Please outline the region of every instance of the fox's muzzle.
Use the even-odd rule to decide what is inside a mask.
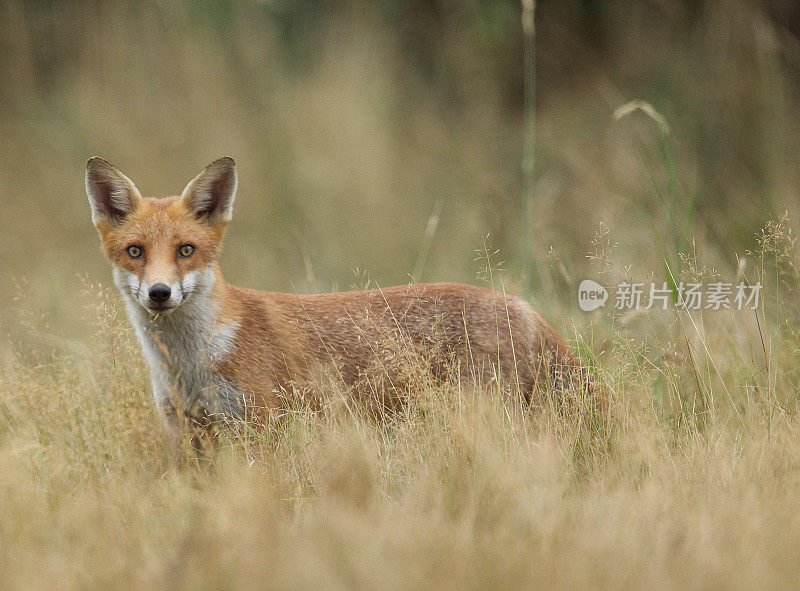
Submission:
[[[163,283],[158,283],[150,287],[148,294],[149,298],[153,303],[162,304],[171,298],[171,288],[167,285]]]

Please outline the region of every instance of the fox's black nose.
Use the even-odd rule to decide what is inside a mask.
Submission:
[[[148,291],[150,300],[156,303],[162,303],[168,300],[171,295],[171,291],[170,287],[164,284],[159,283],[154,285],[150,287],[149,292]]]

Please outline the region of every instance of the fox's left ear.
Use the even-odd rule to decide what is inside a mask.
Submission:
[[[140,192],[129,178],[124,175],[113,165],[99,157],[91,157],[87,163],[85,177],[86,192],[91,206],[93,222],[96,226],[101,223],[117,225],[137,208],[142,199]]]
[[[203,171],[190,181],[181,194],[181,198],[197,218],[205,221],[210,224],[230,221],[238,183],[237,171],[234,160],[229,157],[223,157],[209,164]]]

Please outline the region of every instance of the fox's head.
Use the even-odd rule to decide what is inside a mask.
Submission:
[[[86,176],[86,189],[91,207],[93,221],[99,233],[105,253],[113,265],[115,282],[123,293],[151,314],[170,314],[185,302],[209,293],[215,281],[215,262],[220,252],[225,229],[232,216],[232,208],[237,187],[237,174],[234,160],[226,156],[211,163],[187,185],[180,196],[161,199],[143,198],[134,183],[113,165],[98,156],[87,161]]]

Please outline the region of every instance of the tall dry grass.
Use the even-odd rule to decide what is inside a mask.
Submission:
[[[782,320],[797,312],[797,250],[781,219],[764,230],[761,275],[779,274],[782,296],[758,312],[761,336],[730,330],[741,318],[694,320],[705,329],[685,334],[685,347],[654,362],[648,344],[618,334],[598,375],[613,395],[608,425],[588,429],[579,412],[564,416],[553,403],[526,410],[491,387],[483,392],[421,380],[401,413],[378,425],[332,384],[325,413],[290,403],[281,420],[257,430],[244,440],[224,440],[212,467],[178,472],[169,465],[136,344],[113,294],[92,283],[85,287],[98,301],[88,313],[96,329],[88,345],[66,342],[6,345],[0,395],[0,585],[4,588],[177,588],[308,587],[343,588],[586,587],[739,588],[792,586],[798,579],[800,451],[797,411],[797,330]],[[20,312],[32,332],[46,335],[41,314],[27,297]]]

